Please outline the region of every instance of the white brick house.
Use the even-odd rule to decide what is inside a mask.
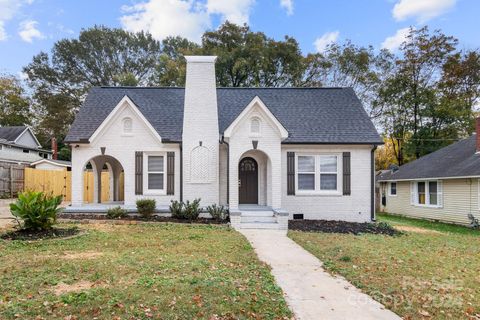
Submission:
[[[72,146],[72,207],[78,210],[93,208],[83,200],[83,172],[87,167],[97,173],[95,180],[95,202],[99,202],[101,169],[110,171],[110,201],[116,202],[122,199],[125,207],[134,207],[138,198],[155,198],[159,211],[166,211],[171,200],[190,200],[201,197],[201,205],[219,204],[228,206],[233,224],[248,226],[252,222],[263,221],[264,225],[285,227],[285,219],[296,217],[364,222],[374,219],[373,179],[374,167],[373,155],[376,146],[382,142],[352,88],[215,88],[215,57],[191,56],[187,58],[186,88],[99,87],[91,89],[65,141]],[[124,194],[120,195],[120,175],[124,171]]]

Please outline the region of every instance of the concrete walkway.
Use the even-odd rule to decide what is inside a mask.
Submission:
[[[14,223],[13,216],[11,215],[9,205],[9,204],[14,201],[10,199],[0,199],[0,228]]]
[[[384,307],[369,296],[363,293],[341,277],[334,277],[323,270],[321,262],[315,257],[286,236],[286,231],[268,230],[239,230],[251,243],[260,259],[271,266],[273,275],[285,294],[285,298],[289,306],[294,313],[297,320],[344,319],[354,319],[358,320],[369,319],[381,320],[386,319],[402,319]]]

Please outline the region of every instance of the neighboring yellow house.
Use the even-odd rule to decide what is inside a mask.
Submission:
[[[479,201],[480,187],[480,119],[477,119],[477,133],[468,138],[455,143],[400,167],[398,170],[384,172],[376,177],[380,187],[380,211],[414,217],[466,225],[470,223],[469,215],[480,219],[480,205]]]

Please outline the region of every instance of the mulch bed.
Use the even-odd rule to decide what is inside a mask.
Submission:
[[[294,230],[312,232],[339,233],[353,234],[355,235],[368,233],[373,234],[381,234],[393,236],[401,234],[402,233],[385,223],[360,223],[340,221],[318,220],[289,220],[289,230]]]
[[[76,227],[70,228],[54,228],[47,230],[38,231],[34,230],[24,230],[22,229],[9,231],[5,233],[0,235],[0,238],[6,240],[37,240],[56,239],[72,237],[81,233],[80,229]]]
[[[132,221],[155,222],[170,222],[175,223],[194,224],[208,224],[219,225],[228,223],[228,221],[222,221],[216,220],[209,218],[200,218],[193,220],[185,220],[162,216],[154,215],[150,218],[146,218],[138,215],[128,215],[125,217],[117,219],[109,219],[106,214],[86,213],[63,213],[58,215],[58,218],[62,219],[85,220],[100,220],[123,221]]]

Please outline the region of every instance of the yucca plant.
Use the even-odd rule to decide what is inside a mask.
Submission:
[[[18,200],[14,203],[10,204],[10,211],[15,218],[22,229],[34,230],[38,230],[38,231],[50,229],[56,223],[57,215],[64,209],[59,207],[62,201],[62,196],[55,196],[42,192],[28,191],[18,194]]]

